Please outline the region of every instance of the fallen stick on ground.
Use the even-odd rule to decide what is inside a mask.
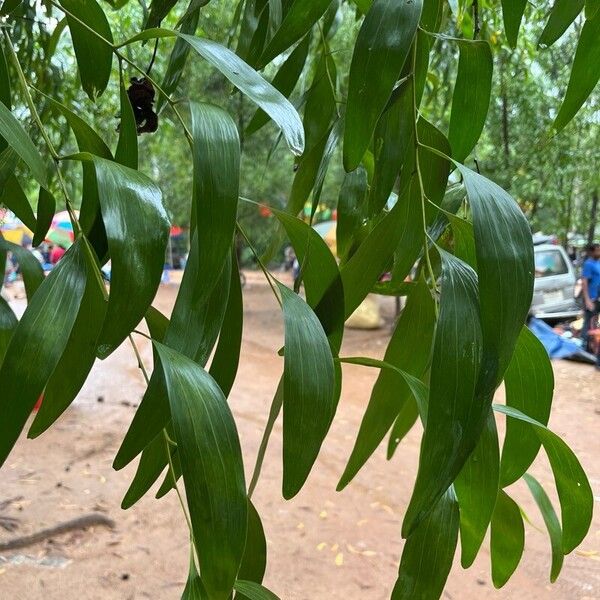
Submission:
[[[84,529],[93,526],[104,526],[113,529],[115,525],[114,521],[104,515],[96,513],[95,513],[73,519],[49,528],[44,529],[30,535],[15,538],[5,542],[0,542],[0,552],[10,550],[20,549],[40,542],[52,537],[72,531],[80,529]]]

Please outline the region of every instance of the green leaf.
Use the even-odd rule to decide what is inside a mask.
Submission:
[[[406,541],[403,549],[398,578],[391,595],[391,600],[412,600],[416,599],[431,600],[438,599],[441,595],[451,568],[458,539],[459,521],[459,510],[453,490],[450,488],[439,500],[430,514]]]
[[[417,404],[412,396],[403,405],[391,429],[388,442],[387,453],[387,460],[391,460],[397,448],[402,440],[415,424],[419,416],[419,412]]]
[[[537,44],[544,47],[550,46],[561,37],[581,12],[584,6],[585,0],[555,0],[547,22]]]
[[[348,259],[355,243],[355,235],[361,226],[366,213],[365,204],[368,186],[366,170],[361,165],[359,168],[345,175],[339,194],[337,209],[336,232],[336,246],[337,254],[341,261]]]
[[[460,54],[457,77],[452,100],[452,108],[449,129],[449,140],[452,150],[452,156],[461,163],[471,152],[475,146],[482,132],[486,119],[491,95],[493,63],[491,50],[488,41],[470,41],[460,40],[458,44]]]
[[[482,339],[479,318],[479,306],[477,290],[477,276],[471,267],[441,249],[442,276],[440,310],[435,334],[430,379],[429,407],[427,414],[427,424],[422,441],[417,478],[410,503],[405,516],[402,528],[403,537],[407,537],[431,511],[439,499],[453,482],[476,445],[489,409],[488,400],[474,395],[481,357]]]
[[[146,29],[160,26],[163,19],[168,15],[172,8],[176,5],[178,0],[151,0],[147,22],[144,25],[144,29]]]
[[[230,50],[212,41],[184,34],[180,34],[182,38],[186,40],[195,51],[216,68],[247,96],[268,114],[273,121],[279,126],[292,152],[298,155],[302,153],[304,146],[304,136],[302,122],[292,104],[278,91],[261,77],[255,70],[250,67]]]
[[[185,356],[159,343],[154,342],[165,378],[190,515],[203,583],[210,598],[225,600],[229,598],[240,566],[245,544],[247,520],[247,503],[241,450],[234,420],[222,391],[206,371]]]
[[[23,280],[28,301],[30,301],[39,287],[45,279],[43,270],[39,262],[29,250],[23,247],[5,240],[0,237],[0,250],[11,252],[18,262]]]
[[[491,396],[502,379],[510,361],[518,338],[530,308],[532,299],[534,274],[533,247],[530,226],[518,205],[507,192],[491,181],[460,164],[456,164],[463,178],[473,218],[478,271],[482,329],[484,345],[480,380],[478,384],[478,393]]]
[[[5,104],[0,102],[0,136],[4,138],[10,148],[14,150],[18,155],[27,165],[31,171],[32,175],[41,186],[47,186],[47,172],[45,164],[39,152],[19,122],[13,115]]]
[[[36,227],[36,220],[32,209],[28,199],[25,194],[18,180],[14,174],[10,174],[4,183],[0,197],[0,204],[5,206],[11,210],[30,230],[35,231]]]
[[[554,122],[553,127],[557,132],[563,129],[573,118],[580,109],[594,89],[600,78],[600,45],[597,41],[600,37],[600,13],[597,13],[594,18],[586,20],[581,31],[566,93],[558,114]]]
[[[196,242],[199,246],[198,283],[195,293],[195,299],[199,302],[206,299],[218,281],[233,241],[239,193],[240,161],[240,142],[236,126],[230,115],[221,108],[211,105],[192,102],[190,108],[192,119],[193,157],[194,170],[192,199],[197,220],[196,227],[197,231]]]
[[[593,507],[593,494],[588,480],[576,456],[563,440],[543,425],[530,417],[511,407],[499,405],[493,405],[494,410],[530,424],[542,442],[553,471],[561,507],[563,534],[562,548],[564,554],[568,554],[580,544],[589,529],[591,523]]]
[[[335,408],[335,381],[333,359],[327,338],[322,326],[314,313],[300,297],[284,285],[278,284],[282,300],[285,331],[283,418],[283,495],[287,500],[297,494],[306,480],[333,419]]]
[[[182,594],[181,600],[208,600],[208,598],[195,564],[193,551],[190,552],[190,563],[188,579],[186,583],[186,586]]]
[[[12,107],[10,78],[6,59],[2,45],[0,43],[0,103],[4,104],[10,111]],[[2,146],[0,142],[0,150]]]
[[[143,174],[105,159],[93,157],[97,181],[99,198],[112,264],[110,293],[105,321],[98,342],[98,357],[105,358],[116,349],[143,317],[154,297],[161,278],[169,231],[169,223],[162,201],[162,195],[158,187]]]
[[[106,235],[102,224],[98,196],[98,191],[94,166],[91,162],[82,162],[83,174],[82,202],[79,220],[83,230],[94,247],[101,260],[106,252]],[[44,95],[45,100],[63,115],[74,134],[80,152],[87,152],[109,160],[113,159],[112,153],[104,141],[99,135],[87,122],[65,106],[48,96]]]
[[[199,363],[205,365],[219,334],[227,305],[223,301],[228,295],[231,278],[229,264],[223,271],[218,284],[214,289],[208,302],[199,304],[192,299],[198,278],[198,246],[195,239],[192,239],[191,250],[164,340],[165,344]],[[118,470],[127,465],[165,426],[171,417],[164,386],[161,369],[155,369],[151,377],[150,383],[114,461],[113,467]]]
[[[325,12],[331,3],[331,0],[294,0],[284,17],[281,25],[274,35],[261,55],[258,66],[262,68],[277,56],[288,49],[296,42],[306,35],[313,26]]]
[[[361,27],[355,44],[349,76],[346,116],[346,124],[343,153],[345,171],[351,171],[356,169],[369,145],[377,122],[385,108],[406,59],[418,25],[422,6],[421,0],[375,0],[369,10]]]
[[[234,382],[238,370],[242,339],[243,321],[243,301],[240,274],[236,255],[232,252],[231,267],[231,280],[228,299],[222,320],[223,324],[209,370],[210,375],[215,379],[226,397],[228,397]]]
[[[115,154],[115,160],[119,163],[134,170],[138,170],[138,150],[137,127],[133,109],[126,90],[122,70],[120,70],[120,105],[121,109],[119,129],[119,136]]]
[[[315,230],[303,221],[283,211],[273,210],[274,214],[283,225],[293,246],[301,268],[307,303],[314,311],[322,326],[324,331],[328,338],[333,354],[337,354],[341,345],[345,321],[343,288],[338,267],[335,259],[325,242]]]
[[[523,327],[505,377],[506,404],[518,410],[546,426],[550,415],[554,384],[554,374],[547,352],[542,344],[527,327]],[[501,480],[503,488],[518,480],[527,470],[537,455],[541,443],[538,437],[530,435],[530,425],[519,420],[509,419],[507,422],[501,462]]]
[[[350,457],[337,487],[339,491],[348,484],[372,454],[406,405],[414,406],[411,388],[402,376],[390,369],[382,369],[374,386]],[[420,279],[408,298],[407,304],[398,321],[384,355],[384,361],[417,378],[421,378],[428,366],[435,322],[434,302],[426,282]]]
[[[527,0],[501,0],[505,33],[508,41],[511,47],[515,48],[517,44],[518,35],[526,5],[527,5]]]
[[[54,55],[60,39],[67,25],[67,21],[66,17],[59,20],[51,34],[49,38],[47,46],[44,55],[46,60],[49,61]]]
[[[81,242],[76,242],[44,281],[30,302],[14,332],[0,370],[0,379],[2,383],[2,394],[0,398],[0,411],[4,417],[0,421],[0,464],[4,463],[33,408],[61,357],[74,324],[85,286],[85,264]]]
[[[40,245],[44,240],[50,227],[55,214],[56,205],[56,201],[53,195],[43,187],[40,187],[38,199],[36,226],[33,241],[33,246],[36,247]]]
[[[306,35],[299,43],[279,69],[271,82],[274,88],[281,92],[285,97],[289,97],[296,85],[304,67],[310,46],[310,35]],[[269,116],[262,109],[258,109],[250,121],[245,131],[249,135],[257,131],[269,121]]]
[[[254,68],[264,48],[269,27],[270,9],[269,11],[268,0],[247,0],[244,4],[240,30],[236,50],[236,54]]]
[[[168,464],[168,457],[166,447],[166,441],[162,429],[143,450],[135,475],[121,503],[121,508],[125,510],[134,505],[149,489],[155,482]]]
[[[372,230],[349,260],[341,268],[341,273],[345,297],[345,311],[347,317],[354,311],[370,291],[372,287],[386,269],[395,251],[399,246],[411,250],[417,248],[416,255],[423,238],[419,223],[422,216],[420,199],[418,205],[411,201],[406,197],[402,197],[384,217]],[[411,268],[417,256],[415,255],[410,263]],[[409,251],[402,253],[408,255]]]
[[[279,600],[279,597],[261,585],[254,582],[241,580],[237,580],[235,584],[235,590],[243,594],[249,600]]]
[[[169,57],[169,61],[160,87],[170,96],[177,88],[187,61],[191,47],[185,41],[179,37],[176,41]],[[200,8],[208,2],[208,0],[204,0],[197,6],[196,0],[190,0],[190,4],[188,9],[180,21],[180,32],[187,34],[194,35],[198,26],[200,12]],[[164,94],[159,94],[156,105],[156,112],[159,113],[166,101]]]
[[[397,179],[406,159],[410,144],[414,142],[413,133],[414,124],[413,105],[413,83],[411,79],[400,87],[398,91],[394,93],[390,105],[380,117],[375,130],[373,143],[375,155],[375,168],[369,198],[369,211],[371,215],[377,214],[385,207]]]
[[[267,113],[270,117],[281,129],[282,133],[292,152],[298,155],[302,154],[304,147],[304,133],[301,119],[293,106],[284,96],[265,80],[251,67],[229,49],[213,41],[165,29],[150,29],[136,35],[124,42],[122,46],[147,39],[178,36],[183,39],[202,57],[214,67],[218,69],[229,81]]]
[[[14,332],[17,326],[18,321],[16,316],[4,298],[0,297],[0,368],[2,364]],[[7,258],[0,253],[0,260],[4,260]]]
[[[597,0],[586,0],[585,5],[585,12],[587,19],[591,19],[597,16],[600,12],[600,2]]]
[[[82,87],[92,101],[102,94],[108,85],[112,68],[112,47],[113,39],[110,27],[104,12],[96,0],[60,0],[60,4],[67,12],[66,16],[78,65]],[[91,34],[88,28],[92,29],[97,35]]]
[[[15,10],[21,4],[22,0],[4,0],[4,1],[0,10],[0,15],[5,15],[9,14]]]
[[[104,318],[106,307],[101,280],[95,276],[90,251],[86,256],[86,286],[67,346],[46,386],[43,401],[28,432],[28,437],[33,438],[38,436],[52,425],[74,400],[84,384],[96,358],[97,341]]]
[[[554,584],[563,566],[562,538],[562,532],[560,523],[549,498],[540,483],[530,474],[526,473],[524,479],[528,486],[536,502],[541,513],[548,531],[551,543],[552,557],[552,563],[550,577],[550,581]]]
[[[433,32],[438,32],[443,18],[444,8],[444,0],[424,0],[421,18],[421,25],[426,31]]]
[[[238,579],[254,582],[258,584],[262,583],[266,568],[267,554],[267,547],[266,540],[260,516],[250,499],[248,499],[248,524],[245,549],[238,575]],[[248,600],[248,596],[242,596],[239,592],[236,596],[236,600]]]
[[[63,104],[50,97],[45,94],[42,94],[44,98],[50,105],[64,116],[76,139],[78,149],[82,152],[88,152],[97,156],[111,160],[113,156],[107,145],[97,132],[82,118]]]
[[[492,517],[498,494],[500,466],[498,436],[493,412],[491,410],[476,448],[469,457],[455,481],[454,486],[460,508],[461,565],[464,569],[472,565],[479,551]]]
[[[495,588],[500,588],[504,586],[517,568],[523,554],[525,537],[523,521],[519,507],[514,500],[507,495],[504,491],[500,489],[491,522],[491,541],[490,548],[492,568],[492,580]]]

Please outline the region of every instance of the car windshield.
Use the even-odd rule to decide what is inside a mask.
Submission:
[[[568,273],[568,267],[560,251],[556,250],[535,251],[535,274],[536,278],[545,277],[564,274]]]

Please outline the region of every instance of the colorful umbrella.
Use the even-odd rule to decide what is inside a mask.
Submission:
[[[45,239],[66,249],[67,249],[71,246],[74,240],[74,234],[72,225],[68,211],[63,211],[56,214],[53,219],[50,229]]]

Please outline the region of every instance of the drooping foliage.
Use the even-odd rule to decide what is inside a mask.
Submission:
[[[277,598],[261,585],[266,563],[266,542],[259,515],[251,501],[274,422],[283,411],[283,497],[295,497],[309,476],[334,418],[341,393],[344,362],[380,369],[354,448],[338,486],[347,486],[390,430],[390,457],[418,419],[423,425],[418,474],[401,530],[405,542],[392,599],[437,598],[442,594],[460,539],[463,567],[471,566],[489,530],[493,581],[498,588],[508,581],[523,555],[524,525],[518,505],[505,488],[524,477],[549,531],[552,559],[551,580],[558,578],[563,558],[580,544],[590,526],[593,496],[582,466],[567,444],[547,428],[553,383],[547,355],[524,326],[531,300],[534,268],[530,227],[514,198],[480,172],[475,158],[490,106],[498,44],[503,54],[516,45],[530,15],[526,2],[507,0],[244,0],[224,8],[227,44],[207,38],[202,23],[218,0],[152,0],[143,16],[125,1],[78,0],[4,1],[0,6],[0,200],[43,240],[57,207],[69,210],[76,239],[60,264],[45,280],[30,256],[0,238],[0,267],[8,250],[20,261],[30,303],[19,322],[4,299],[0,301],[0,464],[5,462],[42,390],[47,397],[28,434],[36,437],[53,424],[76,396],[94,365],[127,339],[135,349],[136,325],[145,318],[154,346],[154,371],[147,375],[147,390],[113,464],[120,469],[140,455],[137,471],[122,506],[131,507],[168,469],[158,497],[184,481],[192,540],[190,571],[183,598]],[[228,400],[240,357],[243,304],[235,246],[239,235],[251,246],[241,215],[260,198],[240,197],[240,185],[252,193],[252,182],[242,181],[245,140],[274,132],[272,152],[284,143],[296,162],[286,206],[272,207],[278,226],[271,251],[287,238],[300,259],[304,298],[264,271],[281,305],[285,334],[283,369],[253,474],[244,474],[243,451]],[[190,148],[181,154],[194,178],[189,193],[190,255],[170,320],[152,306],[162,271],[170,225],[161,188],[170,184],[139,167],[141,145],[160,163],[161,137],[167,129]],[[600,11],[594,2],[550,2],[541,44],[551,46],[574,21],[582,26],[567,89],[554,108],[554,130],[562,130],[581,109],[600,78]],[[383,359],[340,356],[345,320],[372,290],[409,298]],[[311,227],[329,172],[347,170],[338,192],[337,258]],[[453,50],[451,111],[432,100],[431,67],[447,47]],[[552,467],[560,506],[556,510],[544,488],[526,472],[542,448]],[[222,93],[219,103],[196,87],[179,97],[192,61]],[[60,52],[76,62],[79,80],[74,91],[52,84]],[[228,113],[232,100],[256,106],[248,123]],[[64,155],[57,131],[72,132],[78,152]],[[492,405],[495,390],[505,382],[506,406]],[[111,259],[111,287],[104,285],[99,267]],[[503,33],[485,27],[502,9]],[[503,446],[499,442],[496,419],[508,421]],[[388,270],[392,281],[378,282]]]

